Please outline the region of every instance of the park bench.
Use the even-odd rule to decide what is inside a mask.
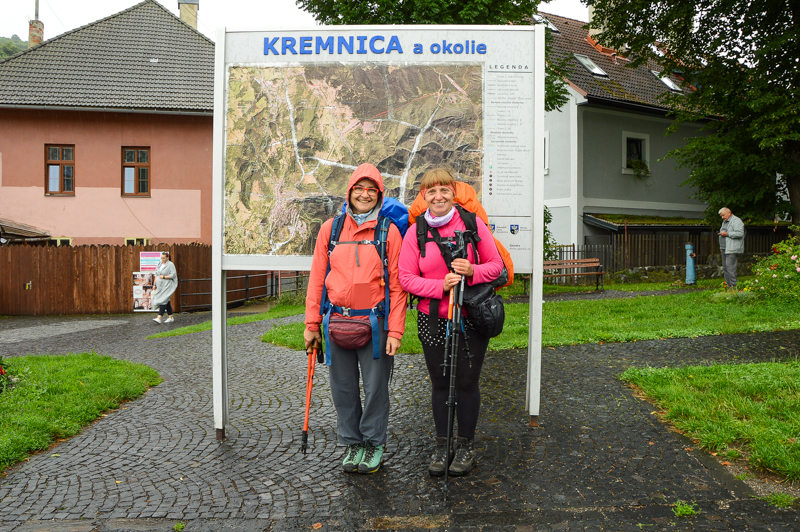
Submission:
[[[587,258],[583,259],[571,259],[543,261],[543,270],[574,270],[566,273],[550,273],[543,275],[544,278],[565,277],[571,277],[575,278],[585,276],[596,276],[596,290],[604,290],[603,281],[604,271],[599,258]],[[579,270],[589,270],[593,268],[593,271],[576,271]]]

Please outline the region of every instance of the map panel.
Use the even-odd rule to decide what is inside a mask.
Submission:
[[[446,167],[454,171],[457,179],[465,181],[481,192],[483,96],[482,63],[471,63],[400,66],[381,64],[306,64],[283,67],[230,66],[228,76],[225,172],[225,255],[312,255],[314,242],[322,222],[341,211],[350,174],[360,163],[371,162],[381,171],[388,195],[409,205],[417,195],[422,174],[430,168]]]

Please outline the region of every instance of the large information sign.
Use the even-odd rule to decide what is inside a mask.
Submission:
[[[224,308],[224,279],[226,270],[309,270],[315,238],[323,222],[341,211],[350,174],[362,163],[371,163],[381,171],[387,194],[410,206],[426,170],[445,167],[477,190],[495,235],[510,250],[517,273],[535,273],[541,261],[542,233],[542,158],[544,83],[544,28],[525,26],[323,26],[299,30],[219,31],[216,47],[214,134],[214,308]],[[224,327],[215,333],[215,372],[215,389],[227,395],[224,373]],[[224,323],[225,313],[217,309],[219,320]],[[531,326],[540,334],[536,317]],[[533,289],[532,300],[542,300]]]

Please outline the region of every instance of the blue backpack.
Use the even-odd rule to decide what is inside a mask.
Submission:
[[[322,325],[325,343],[325,351],[326,365],[331,365],[329,326],[330,317],[332,313],[338,313],[345,317],[354,316],[369,316],[370,324],[372,329],[373,359],[380,359],[378,318],[384,318],[384,330],[388,330],[388,314],[391,307],[390,302],[390,295],[388,261],[386,251],[389,226],[393,222],[403,237],[407,231],[409,216],[407,207],[394,198],[384,197],[375,228],[374,240],[358,242],[362,244],[374,244],[383,265],[381,284],[385,287],[385,299],[374,308],[366,309],[350,309],[334,305],[329,301],[325,280],[330,271],[330,257],[336,245],[349,242],[338,242],[346,215],[347,203],[343,205],[341,213],[334,218],[328,245],[328,263],[323,285],[323,289],[320,307],[320,313],[323,317]]]

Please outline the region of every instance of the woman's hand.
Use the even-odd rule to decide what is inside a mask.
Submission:
[[[473,264],[466,259],[459,258],[453,260],[451,264],[452,269],[458,274],[463,275],[470,277],[474,274]]]
[[[454,273],[448,273],[445,277],[443,283],[443,292],[449,292],[451,288],[457,285],[461,282],[461,275]]]
[[[303,334],[307,353],[311,352],[310,347],[316,339],[317,344],[321,346],[321,336],[319,331],[311,331],[305,328]]]
[[[401,340],[393,337],[388,337],[386,345],[386,354],[390,356],[395,356],[399,349],[401,344]]]

